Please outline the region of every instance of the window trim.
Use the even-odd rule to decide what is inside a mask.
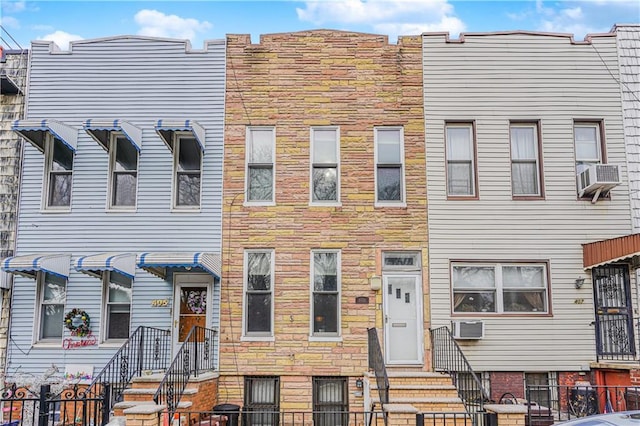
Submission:
[[[340,130],[340,126],[312,126],[310,129],[310,145],[309,156],[310,160],[309,171],[309,204],[315,206],[341,206],[341,153]],[[313,196],[314,187],[313,186],[313,172],[316,164],[331,167],[334,165],[336,169],[336,200],[322,200],[314,201]],[[314,160],[314,152],[315,140],[314,133],[321,130],[324,131],[333,130],[335,134],[336,152],[336,163],[316,163]]]
[[[476,120],[447,120],[444,124],[444,146],[445,168],[445,181],[446,199],[454,201],[463,200],[479,200],[479,183],[478,162]],[[472,158],[472,174],[471,174],[473,181],[471,186],[474,194],[464,195],[455,194],[453,195],[449,194],[449,162],[447,156],[448,140],[447,129],[450,127],[467,127],[471,129]]]
[[[598,138],[599,160],[599,164],[607,164],[606,145],[605,137],[604,120],[602,119],[574,119],[572,126],[573,147],[574,157],[574,173],[576,189],[576,199],[580,201],[584,201],[586,200],[591,201],[593,197],[586,195],[582,197],[579,197],[579,192],[577,174],[577,166],[578,160],[576,147],[575,130],[577,126],[593,126],[597,127],[596,134]],[[611,198],[611,193],[610,191],[606,194],[600,195],[599,199],[610,200]]]
[[[404,126],[375,126],[374,131],[374,207],[406,207],[406,166],[405,147]],[[379,164],[378,159],[378,132],[381,131],[399,130],[400,148],[400,158],[401,162],[399,164],[401,171],[401,199],[399,200],[387,201],[378,199],[378,168]],[[380,163],[389,166],[397,163]]]
[[[185,212],[189,212],[200,211],[202,203],[203,173],[203,162],[204,152],[202,151],[197,139],[191,132],[183,131],[175,132],[173,136],[173,159],[172,182],[172,211]],[[178,166],[180,150],[180,146],[182,138],[187,139],[194,139],[200,151],[200,166],[199,170],[200,178],[199,200],[197,205],[178,205],[178,185],[179,181],[178,176]]]
[[[310,283],[309,288],[310,292],[309,303],[309,341],[342,341],[342,319],[341,310],[342,306],[341,269],[341,249],[312,249],[310,253]],[[337,270],[337,292],[322,292],[322,294],[330,294],[337,293],[337,319],[337,328],[336,332],[314,332],[314,307],[313,298],[315,293],[314,284],[315,268],[314,255],[317,253],[335,253],[337,256],[336,260]]]
[[[100,334],[102,343],[120,343],[126,341],[131,335],[131,321],[133,302],[133,296],[129,302],[129,323],[128,338],[108,338],[109,316],[109,287],[111,271],[104,271],[102,275],[102,283],[103,287],[102,296],[102,317]],[[133,292],[134,278],[126,277],[131,279],[131,291]],[[124,303],[116,303],[121,305]]]
[[[107,195],[107,210],[112,211],[125,211],[127,212],[136,211],[137,207],[139,178],[140,152],[134,147],[136,154],[136,163],[135,178],[136,176],[135,189],[134,204],[130,206],[123,206],[115,205],[113,200],[116,170],[115,170],[117,151],[117,144],[118,138],[124,138],[127,143],[131,144],[130,140],[121,132],[111,132],[109,143],[109,168]]]
[[[57,138],[56,138],[50,133],[46,134],[44,153],[44,170],[42,194],[42,203],[41,205],[42,211],[49,212],[54,212],[61,213],[70,212],[73,201],[73,180],[75,165],[75,151],[71,150],[66,144]],[[53,206],[49,205],[50,187],[50,178],[52,171],[52,166],[54,154],[54,147],[57,139],[61,145],[62,149],[68,149],[71,151],[72,161],[72,166],[70,171],[71,181],[70,196],[69,205],[63,206]]]
[[[251,206],[273,206],[276,202],[276,126],[246,126],[245,131],[245,172],[244,205]],[[271,164],[272,176],[272,191],[271,200],[263,200],[253,201],[249,199],[250,181],[250,169],[252,164],[257,166],[267,167],[268,163],[249,163],[249,155],[252,144],[252,130],[256,130],[271,131],[271,140],[272,160]]]
[[[449,282],[450,312],[452,317],[533,317],[537,318],[544,317],[553,317],[551,289],[550,261],[533,259],[523,260],[477,260],[451,259],[449,263]],[[503,291],[502,283],[497,283],[495,288],[496,294],[495,302],[496,308],[496,312],[454,312],[454,294],[453,271],[454,266],[471,266],[475,267],[488,266],[495,268],[505,266],[543,266],[545,269],[543,276],[545,280],[545,286],[547,310],[539,313],[533,312],[504,312],[504,305],[501,292]]]
[[[275,329],[274,299],[275,299],[275,249],[258,249],[245,249],[243,259],[243,294],[242,317],[242,330],[241,341],[274,341]],[[269,253],[270,257],[270,276],[271,284],[270,293],[271,297],[270,314],[271,328],[269,332],[250,332],[247,330],[248,302],[248,293],[247,289],[248,279],[248,259],[250,253]]]
[[[511,191],[513,200],[521,200],[525,201],[530,200],[544,200],[545,196],[544,175],[543,152],[541,124],[540,120],[533,120],[529,121],[525,120],[511,120],[509,123],[509,138],[510,160],[511,167],[510,171],[511,179]],[[533,128],[535,133],[536,160],[536,165],[538,184],[538,194],[530,194],[522,195],[514,193],[513,174],[513,167],[514,161],[513,156],[511,130],[514,127],[518,127]]]
[[[65,337],[65,326],[61,324],[61,334],[60,338],[42,338],[42,310],[44,303],[44,295],[45,275],[48,273],[43,271],[38,271],[36,278],[36,293],[34,314],[35,312],[33,335],[33,344],[54,344],[59,345]],[[65,276],[65,299],[62,306],[63,319],[66,310],[69,279]]]

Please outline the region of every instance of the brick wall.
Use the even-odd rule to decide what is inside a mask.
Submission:
[[[424,131],[420,37],[404,37],[394,46],[383,36],[335,31],[320,30],[262,36],[259,44],[251,44],[249,35],[231,35],[227,37],[227,91],[226,95],[223,236],[223,299],[221,315],[221,394],[227,391],[230,399],[241,400],[242,379],[235,375],[256,374],[292,376],[281,380],[282,405],[309,406],[311,399],[311,375],[361,376],[367,369],[367,327],[381,326],[380,295],[370,290],[367,278],[380,272],[379,256],[382,250],[417,250],[423,252],[423,265],[427,265],[426,252],[427,233]],[[242,342],[243,252],[252,248],[275,249],[275,340],[266,342]],[[341,341],[309,342],[310,318],[310,253],[311,249],[341,249],[341,273]],[[374,208],[374,125],[404,126],[407,208]],[[341,207],[309,207],[310,126],[340,126]],[[258,207],[244,206],[246,127],[250,125],[276,126],[276,206]],[[427,277],[423,272],[424,307],[429,307]],[[355,304],[357,296],[369,297],[369,304]],[[425,343],[428,327],[425,323]]]
[[[503,394],[510,393],[517,398],[524,398],[524,372],[490,372],[491,394],[490,398],[498,403]]]

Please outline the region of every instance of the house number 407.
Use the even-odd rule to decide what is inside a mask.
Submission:
[[[156,307],[164,307],[168,306],[168,299],[156,299],[151,301],[151,306]]]

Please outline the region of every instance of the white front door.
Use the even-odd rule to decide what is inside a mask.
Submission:
[[[422,311],[422,298],[419,275],[384,275],[384,299],[385,321],[384,335],[385,347],[385,362],[390,365],[414,365],[423,364],[423,334]]]
[[[175,290],[173,308],[173,322],[172,335],[174,354],[181,346],[193,326],[207,327],[211,328],[212,306],[212,278],[209,274],[187,273],[185,274],[174,274],[174,284]]]

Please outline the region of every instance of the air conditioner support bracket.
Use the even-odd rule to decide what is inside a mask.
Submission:
[[[602,189],[603,188],[598,188],[594,194],[593,199],[592,197],[591,203],[594,204],[596,203],[601,193]]]

